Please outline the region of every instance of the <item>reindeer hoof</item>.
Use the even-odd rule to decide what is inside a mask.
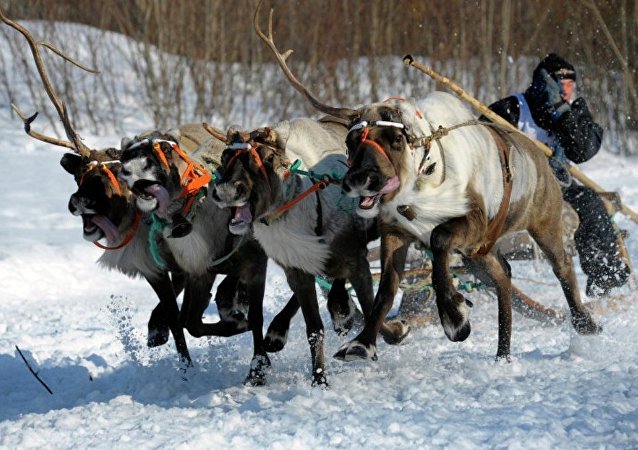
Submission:
[[[502,362],[511,363],[511,355],[508,353],[499,353],[501,352],[497,353],[495,360],[495,362],[499,363]]]
[[[574,328],[579,334],[584,335],[589,335],[600,334],[603,330],[601,325],[597,324],[588,313],[577,313],[572,316],[572,324]]]
[[[406,321],[402,320],[393,320],[385,323],[385,327],[381,331],[382,337],[387,344],[394,345],[400,344],[406,338],[409,333],[411,328]]]
[[[473,304],[465,299],[460,293],[456,292],[449,301],[439,303],[439,315],[446,335],[452,342],[460,342],[466,340],[469,336],[471,331],[471,327],[469,319],[469,311]]]
[[[168,327],[157,328],[153,329],[149,328],[148,333],[147,342],[147,346],[150,348],[158,347],[167,343],[169,339],[169,331]]]
[[[355,325],[364,323],[363,315],[357,308],[353,301],[350,299],[348,303],[348,311],[330,311],[330,314],[334,331],[340,336],[345,336]]]
[[[328,388],[329,386],[327,379],[325,375],[325,371],[322,369],[316,369],[313,375],[313,379],[312,384],[313,387],[320,386],[318,387]]]
[[[376,346],[374,345],[367,346],[358,341],[354,340],[345,344],[335,353],[334,358],[344,361],[369,360],[377,361]]]
[[[266,372],[271,366],[268,356],[264,354],[255,356],[251,362],[251,367],[248,375],[244,381],[244,385],[257,386],[261,386],[266,384]]]
[[[281,351],[285,346],[287,342],[287,332],[282,335],[278,330],[269,329],[264,339],[263,345],[267,353],[275,353]]]

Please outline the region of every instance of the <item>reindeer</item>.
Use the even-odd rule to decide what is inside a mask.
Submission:
[[[545,157],[537,152],[529,139],[477,121],[459,100],[447,93],[433,92],[422,101],[420,110],[409,102],[396,98],[354,109],[334,107],[321,103],[287,68],[286,56],[277,50],[272,39],[272,14],[271,10],[268,37],[255,26],[258,35],[269,46],[289,81],[318,110],[349,122],[350,128],[346,141],[350,168],[343,180],[343,188],[350,197],[359,199],[357,211],[362,217],[379,219],[382,274],[372,313],[360,334],[340,349],[335,356],[344,360],[376,358],[376,338],[385,317],[391,307],[401,279],[409,243],[418,240],[431,248],[433,256],[433,285],[440,319],[447,337],[453,341],[463,341],[470,335],[469,302],[453,287],[449,266],[450,252],[460,252],[478,275],[486,275],[496,287],[498,299],[498,336],[497,359],[510,359],[512,294],[510,266],[504,259],[491,250],[494,243],[509,232],[527,230],[547,256],[560,283],[570,309],[572,325],[579,334],[596,334],[602,330],[582,304],[571,260],[563,249],[560,187],[553,176]],[[256,23],[260,4],[255,14]]]
[[[289,156],[277,129],[263,128],[244,134],[231,130],[228,137],[229,146],[222,155],[222,164],[218,170],[220,178],[214,186],[212,196],[219,206],[232,209],[233,217],[229,225],[231,232],[241,235],[252,230],[255,238],[263,247],[267,255],[283,267],[288,283],[301,307],[306,323],[306,331],[311,352],[313,385],[327,385],[323,354],[324,333],[316,295],[314,277],[319,274],[342,280],[349,279],[356,292],[365,316],[371,315],[373,297],[372,280],[367,259],[367,243],[377,238],[376,220],[358,218],[352,211],[339,206],[340,188],[334,184],[347,168],[343,154],[335,154],[327,151],[336,140],[342,149],[347,129],[342,127],[325,136],[330,142],[308,139],[304,144],[306,154],[317,148],[329,154],[312,167],[310,172],[296,170],[296,165],[291,166]],[[407,333],[407,327],[400,321],[382,325],[384,339],[391,343],[399,343]],[[323,128],[322,122],[313,121],[316,130]]]
[[[51,84],[39,51],[39,45],[45,46],[66,60],[85,70],[96,72],[82,66],[61,52],[50,44],[37,42],[26,28],[8,19],[0,8],[0,19],[23,35],[29,44],[43,84],[64,126],[68,141],[46,136],[31,129],[31,125],[38,115],[27,118],[16,105],[11,105],[24,123],[26,133],[36,139],[46,143],[70,149],[76,153],[66,153],[61,160],[61,166],[75,177],[79,189],[69,199],[69,209],[71,213],[82,217],[84,238],[106,250],[98,261],[101,265],[118,270],[131,277],[140,276],[145,278],[159,297],[160,302],[151,315],[148,326],[149,332],[147,343],[150,347],[164,344],[168,339],[168,329],[172,333],[182,362],[187,366],[192,364],[182,327],[178,320],[178,309],[176,297],[183,288],[185,280],[181,270],[172,270],[172,278],[168,270],[160,270],[154,263],[147,246],[148,225],[137,211],[132,193],[125,184],[118,180],[120,150],[112,148],[103,150],[92,150],[85,145],[73,128],[65,107]],[[217,299],[222,320],[227,319],[237,328],[238,317],[232,313],[238,308],[230,305],[237,298],[235,293],[238,289],[236,278],[229,277],[219,286]],[[202,141],[202,135],[210,138],[200,125],[183,125],[180,130],[185,147],[198,146]],[[106,237],[107,245],[97,242]],[[221,300],[231,298],[231,302]]]

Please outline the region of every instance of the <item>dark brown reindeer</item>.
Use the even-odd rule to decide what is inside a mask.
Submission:
[[[331,107],[320,102],[296,79],[286,65],[286,56],[278,52],[273,43],[258,30],[258,34],[271,48],[288,79],[318,110],[350,122],[350,132],[347,139],[350,167],[342,186],[349,196],[359,199],[357,210],[362,217],[377,217],[380,225],[382,274],[372,316],[359,336],[341,348],[335,356],[344,360],[372,358],[376,356],[376,338],[385,317],[391,307],[401,279],[409,243],[418,240],[431,248],[433,255],[433,282],[439,314],[446,335],[453,341],[463,341],[470,335],[469,302],[453,287],[448,261],[452,251],[460,252],[476,274],[489,278],[497,290],[499,327],[497,358],[510,358],[512,293],[510,267],[504,259],[490,249],[498,238],[512,231],[527,230],[547,256],[566,296],[574,328],[581,334],[599,333],[601,328],[582,304],[571,260],[563,249],[560,189],[545,158],[525,136],[505,132],[478,122],[458,99],[446,93],[433,92],[422,101],[420,108],[400,99],[367,105],[357,109]]]
[[[338,206],[341,193],[336,178],[347,170],[344,155],[331,154],[319,161],[306,176],[295,171],[276,131],[268,127],[245,134],[231,131],[229,137],[230,146],[224,151],[219,171],[220,177],[214,187],[212,197],[220,206],[233,209],[233,216],[229,228],[234,233],[240,234],[252,231],[255,238],[263,247],[267,255],[283,267],[288,283],[301,307],[306,324],[306,332],[311,351],[313,384],[323,385],[327,383],[323,352],[324,333],[315,288],[315,275],[324,275],[342,280],[349,279],[355,290],[365,316],[371,316],[373,299],[372,280],[367,259],[367,243],[377,238],[376,221],[359,218],[351,211]],[[392,343],[399,343],[407,334],[407,328],[399,321],[383,325],[382,331],[385,339]],[[308,140],[305,152],[325,146],[322,141]],[[345,129],[339,135],[345,138]]]
[[[70,62],[87,70],[49,44],[37,42],[26,28],[8,19],[0,8],[0,19],[23,35],[29,44],[44,87],[64,126],[68,141],[46,136],[31,129],[31,124],[38,114],[28,118],[13,104],[14,109],[24,122],[26,133],[38,140],[72,150],[76,153],[66,153],[61,160],[61,165],[75,177],[79,187],[69,200],[69,212],[82,217],[84,238],[106,250],[97,262],[106,267],[118,270],[131,277],[141,276],[146,279],[158,296],[160,302],[151,315],[148,325],[149,334],[147,344],[151,347],[161,345],[167,342],[170,330],[173,335],[181,361],[188,366],[191,362],[182,327],[177,319],[179,311],[176,297],[183,288],[185,281],[181,271],[160,270],[154,263],[147,244],[148,226],[137,210],[134,197],[126,185],[117,179],[121,151],[113,148],[104,150],[93,150],[84,145],[72,126],[64,104],[54,90],[39,52],[39,46],[43,45]],[[185,145],[198,146],[202,134],[208,136],[201,126],[186,125],[181,128]],[[229,278],[219,287],[218,292],[226,292],[226,296],[232,295],[237,289],[237,279]],[[222,306],[218,306],[222,318],[225,310]],[[97,242],[104,238],[108,241],[105,245]]]

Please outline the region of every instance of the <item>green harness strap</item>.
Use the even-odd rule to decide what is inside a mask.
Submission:
[[[166,263],[160,255],[158,244],[158,234],[162,234],[165,227],[169,225],[169,221],[158,217],[154,212],[151,216],[151,226],[148,235],[148,242],[149,248],[153,261],[158,268],[164,270],[166,267]]]

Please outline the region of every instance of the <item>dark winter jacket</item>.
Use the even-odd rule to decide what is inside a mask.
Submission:
[[[530,108],[534,121],[541,127],[551,132],[564,150],[567,158],[575,163],[581,163],[590,159],[599,151],[602,140],[603,130],[601,126],[594,122],[585,100],[578,97],[571,105],[571,110],[566,112],[553,123],[545,106],[540,104],[527,90],[524,94]],[[519,119],[519,105],[516,96],[509,96],[490,105],[490,109],[505,119],[516,127]]]

